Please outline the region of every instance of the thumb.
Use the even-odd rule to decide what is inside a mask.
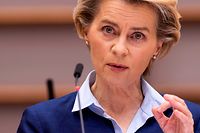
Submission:
[[[153,113],[156,120],[162,129],[163,129],[167,122],[169,118],[164,115],[162,111],[161,113],[158,108],[160,107],[157,107],[152,109],[152,113]]]

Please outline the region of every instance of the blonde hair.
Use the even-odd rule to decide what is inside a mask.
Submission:
[[[154,9],[157,14],[158,19],[157,26],[157,38],[163,42],[162,48],[161,48],[158,57],[162,57],[167,54],[171,47],[179,41],[180,37],[180,31],[181,27],[180,22],[180,15],[176,7],[177,1],[175,0],[123,0],[126,2],[132,4],[132,3],[137,4],[146,4],[150,6]],[[98,12],[100,3],[103,0],[78,0],[77,6],[75,8],[73,13],[73,17],[76,29],[78,34],[80,38],[84,39],[84,31],[92,22],[95,16]],[[143,75],[145,75],[150,72],[149,71],[152,61],[150,61],[149,65],[146,69]]]

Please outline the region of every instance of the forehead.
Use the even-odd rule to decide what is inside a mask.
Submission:
[[[155,26],[157,21],[157,18],[155,10],[149,5],[148,5],[145,3],[129,3],[124,0],[102,0],[102,1],[99,6],[99,12],[96,14],[95,19],[100,20],[104,19],[108,19],[113,21],[117,20],[116,21],[123,23],[126,23],[124,22],[135,24],[140,23],[144,25],[150,25]]]

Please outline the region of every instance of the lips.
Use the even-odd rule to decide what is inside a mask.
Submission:
[[[125,65],[113,63],[108,63],[110,64],[106,64],[112,69],[110,70],[117,71],[123,71],[129,68]]]

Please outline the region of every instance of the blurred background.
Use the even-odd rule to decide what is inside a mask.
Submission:
[[[72,12],[73,8],[76,3],[76,0],[0,0],[0,129],[1,133],[12,133],[16,132],[23,110],[28,106],[48,99],[48,96],[46,83],[47,79],[54,79],[55,97],[60,97],[72,91],[73,91],[74,82],[73,73],[75,65],[81,61],[84,65],[84,71],[79,83],[81,84],[92,67],[88,51],[83,41],[78,38],[72,20]],[[149,82],[159,91],[162,93],[168,93],[175,94],[181,97],[195,102],[200,103],[200,29],[200,1],[196,0],[179,0],[179,9],[183,17],[182,24],[182,37],[178,45],[174,46],[168,55],[154,64],[151,74],[148,78]]]

